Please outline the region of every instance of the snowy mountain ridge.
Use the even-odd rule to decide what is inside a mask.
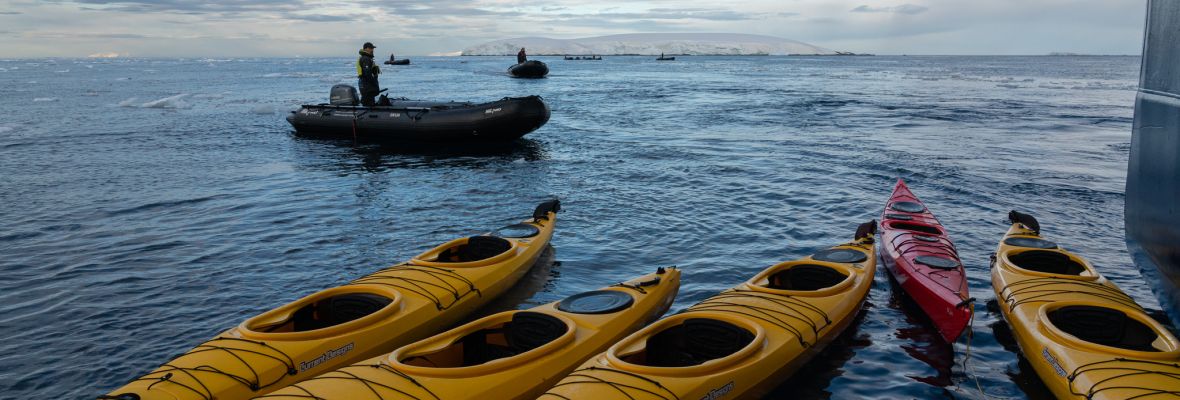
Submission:
[[[556,39],[540,37],[526,37],[498,40],[463,49],[462,56],[492,56],[515,55],[520,48],[524,47],[530,55],[682,55],[832,55],[834,51],[798,41],[763,35],[724,33],[644,33],[640,34],[625,34],[573,39]]]

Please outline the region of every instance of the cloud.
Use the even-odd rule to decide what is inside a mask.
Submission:
[[[721,21],[735,21],[755,19],[756,15],[743,13],[727,10],[693,9],[679,9],[657,8],[641,12],[606,12],[591,14],[581,14],[567,13],[554,15],[558,18],[592,18],[618,20],[686,20],[691,19]]]
[[[303,0],[233,0],[211,1],[189,0],[160,0],[152,1],[120,0],[73,0],[69,3],[93,5],[90,10],[134,12],[161,12],[191,14],[216,13],[229,13],[257,11],[295,10],[310,8]]]
[[[869,13],[890,13],[912,15],[920,14],[929,10],[929,8],[924,6],[906,3],[908,4],[904,4],[890,7],[891,6],[876,7],[865,5],[858,6],[850,10],[850,12]]]
[[[77,32],[38,31],[26,32],[22,36],[31,38],[48,39],[67,39],[80,40],[103,39],[141,39],[158,38],[160,37],[131,33],[121,33]]]
[[[100,50],[148,56],[291,56],[350,55],[358,42],[381,41],[398,54],[424,54],[458,50],[484,41],[514,37],[542,36],[568,38],[644,32],[725,32],[761,34],[803,41],[827,48],[875,53],[942,54],[1037,54],[1060,51],[1112,54],[1136,54],[1142,39],[1142,8],[1113,2],[1065,0],[1022,0],[1019,7],[1012,7],[1014,1],[986,2],[975,0],[809,0],[751,0],[722,5],[710,0],[548,0],[540,3],[522,0],[433,0],[426,2],[375,0],[326,1],[322,0],[0,0],[0,57],[85,55]],[[1012,37],[1029,37],[1014,46]]]
[[[373,22],[374,18],[370,15],[364,14],[333,15],[323,14],[297,14],[292,13],[288,14],[284,14],[283,18],[287,19],[314,22]]]

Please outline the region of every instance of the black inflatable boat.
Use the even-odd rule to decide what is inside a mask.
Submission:
[[[384,62],[384,64],[389,65],[409,65],[411,60],[407,59],[398,59],[396,60],[388,60]]]
[[[534,60],[530,60],[515,65],[509,68],[508,67],[508,72],[515,77],[530,78],[541,78],[548,74],[549,70],[546,64],[540,61]]]
[[[306,137],[351,139],[360,142],[372,142],[390,144],[436,142],[489,142],[514,140],[539,128],[550,119],[550,110],[539,96],[513,98],[509,97],[486,103],[428,101],[398,99],[380,103],[388,103],[372,107],[358,106],[355,88],[348,85],[337,85],[332,89],[331,104],[306,105],[286,116],[298,135]]]

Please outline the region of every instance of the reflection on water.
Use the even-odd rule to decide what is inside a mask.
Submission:
[[[550,246],[545,249],[536,262],[522,279],[506,292],[475,312],[470,316],[464,319],[462,323],[474,320],[503,311],[532,308],[547,302],[530,302],[529,300],[547,288],[551,287],[552,282],[560,277],[559,262],[555,259],[556,251]],[[613,283],[613,281],[603,281],[600,286],[606,286]]]
[[[893,309],[903,312],[906,325],[899,326],[896,332],[896,338],[904,340],[899,346],[911,357],[926,364],[933,369],[933,375],[923,376],[917,374],[908,376],[915,380],[932,386],[945,387],[955,385],[951,378],[955,354],[952,344],[947,343],[938,333],[929,319],[917,304],[908,296],[891,275],[889,279],[891,294],[888,306]],[[880,268],[884,272],[888,274],[887,268]]]
[[[1039,378],[1031,364],[1026,360],[1009,326],[1001,317],[1000,318],[989,326],[993,332],[996,340],[1005,349],[1015,354],[1019,354],[1019,361],[1015,368],[1006,372],[1011,379],[1030,399],[1039,400],[1051,400],[1056,398]],[[987,302],[988,313],[999,317],[1001,313],[998,301],[993,299]]]
[[[860,326],[873,305],[866,302],[861,310],[853,319],[850,325],[824,349],[775,390],[767,394],[766,398],[791,398],[824,399],[832,397],[832,393],[826,389],[831,385],[832,381],[844,374],[840,367],[852,359],[858,349],[866,348],[872,344],[870,338],[860,332]]]
[[[464,168],[477,169],[504,162],[529,162],[545,160],[547,156],[543,144],[531,139],[523,138],[503,143],[425,144],[407,144],[395,147],[387,145],[367,144],[358,145],[348,140],[320,139],[310,139],[291,136],[299,144],[300,156],[307,157],[312,164],[318,164],[322,157],[336,157],[340,159],[338,165],[341,171],[357,169],[372,173],[377,173],[389,169],[440,168]]]

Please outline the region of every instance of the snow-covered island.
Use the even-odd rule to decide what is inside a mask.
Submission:
[[[770,36],[727,33],[642,33],[638,34],[625,34],[573,39],[556,39],[540,37],[529,37],[498,40],[463,49],[462,56],[494,56],[515,55],[523,46],[530,55],[756,55],[838,55],[835,51],[793,40]]]

